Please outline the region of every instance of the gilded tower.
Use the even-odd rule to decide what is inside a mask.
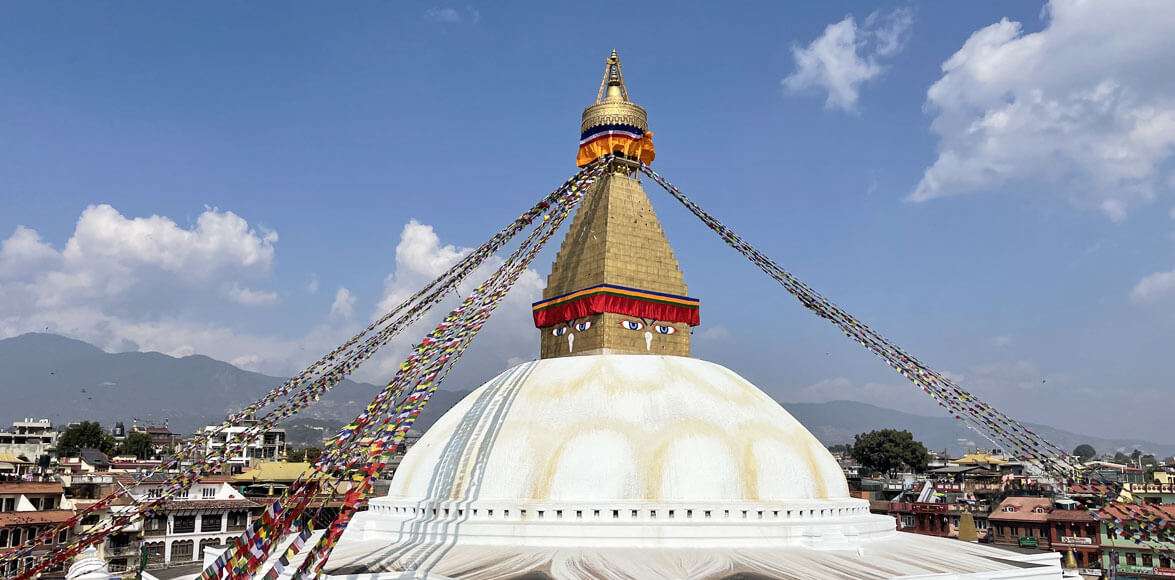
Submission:
[[[690,297],[678,263],[663,230],[630,160],[648,163],[653,159],[652,133],[648,131],[646,110],[629,100],[618,55],[614,50],[607,60],[596,101],[583,111],[578,165],[585,165],[609,153],[619,158],[586,195],[557,254],[542,300],[533,304],[535,322],[541,333],[540,358],[581,355],[626,353],[690,356],[690,328],[699,324],[699,301]]]

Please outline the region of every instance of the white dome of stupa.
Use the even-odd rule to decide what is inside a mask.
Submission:
[[[775,401],[737,374],[717,364],[687,357],[631,355],[599,355],[546,359],[512,368],[474,392],[440,419],[415,446],[396,471],[389,497],[401,502],[473,499],[520,508],[547,503],[590,506],[600,502],[642,502],[659,505],[725,502],[785,502],[791,500],[846,499],[850,496],[842,470],[826,448]],[[477,471],[440,480],[436,475],[455,468]],[[465,434],[476,422],[481,432]],[[501,417],[484,416],[493,407]],[[493,437],[492,446],[483,444],[486,437]]]
[[[1023,556],[984,546],[896,531],[893,517],[870,514],[867,501],[849,497],[844,475],[826,449],[777,403],[746,380],[720,365],[688,357],[608,354],[544,359],[518,365],[479,387],[441,417],[405,456],[385,497],[376,498],[352,520],[331,558],[327,571],[353,578],[384,578],[391,571],[409,578],[727,578],[744,574],[772,578],[936,578],[993,578],[1008,570],[1018,570],[1022,578],[1058,578],[1055,554]]]

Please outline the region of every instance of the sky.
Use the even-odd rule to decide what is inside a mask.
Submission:
[[[574,172],[579,114],[594,98],[608,51],[619,50],[631,98],[648,109],[657,147],[656,170],[785,267],[882,333],[1014,417],[1096,435],[1146,437],[1169,443],[1175,367],[1175,85],[1175,5],[1168,1],[742,3],[666,2],[523,3],[351,2],[344,7],[307,3],[4,3],[0,46],[0,338],[40,330],[81,338],[112,352],[137,350],[209,356],[276,376],[295,372],[448,266]],[[800,305],[649,182],[645,184],[703,313],[693,341],[695,355],[727,365],[782,401],[857,400],[923,414],[939,413],[931,401]],[[554,252],[542,253],[446,385],[469,389],[516,362],[537,357],[538,338],[527,309],[539,295]],[[361,380],[385,381],[423,324],[358,373]]]

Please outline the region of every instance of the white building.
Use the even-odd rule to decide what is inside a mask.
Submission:
[[[128,537],[117,545],[108,546],[108,557],[112,570],[125,570],[134,564],[140,540],[147,553],[149,567],[189,565],[201,560],[203,551],[210,546],[225,546],[232,539],[240,535],[252,520],[254,511],[260,511],[261,505],[242,496],[224,476],[208,476],[174,499],[167,502],[154,515],[138,523],[141,531],[138,538]],[[160,495],[165,477],[156,477],[135,485],[134,476],[117,474],[117,481],[128,490],[135,500],[146,500]],[[111,508],[112,515],[117,516],[119,509],[134,509],[129,506]],[[120,546],[131,546],[131,550],[120,550]],[[126,553],[126,558],[114,556]]]
[[[22,456],[35,463],[41,456],[49,454],[55,447],[59,433],[54,429],[50,420],[42,418],[25,418],[22,420],[13,422],[11,430],[0,432],[0,454],[10,454],[14,456]]]
[[[237,448],[228,459],[232,473],[239,473],[257,461],[281,461],[286,459],[286,433],[284,429],[271,429],[252,437],[242,446]],[[257,423],[248,421],[240,425],[225,429],[208,439],[206,443],[206,452],[211,454],[223,448],[236,446],[242,442],[246,430]],[[220,426],[205,426],[204,432],[214,432]]]

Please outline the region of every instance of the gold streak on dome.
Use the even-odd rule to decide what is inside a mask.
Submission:
[[[628,92],[624,82],[620,59],[615,48],[606,60],[604,73],[595,103],[584,110],[580,129],[581,133],[592,127],[603,125],[620,124],[635,126],[644,131],[648,130],[647,112],[642,107],[629,101]]]

